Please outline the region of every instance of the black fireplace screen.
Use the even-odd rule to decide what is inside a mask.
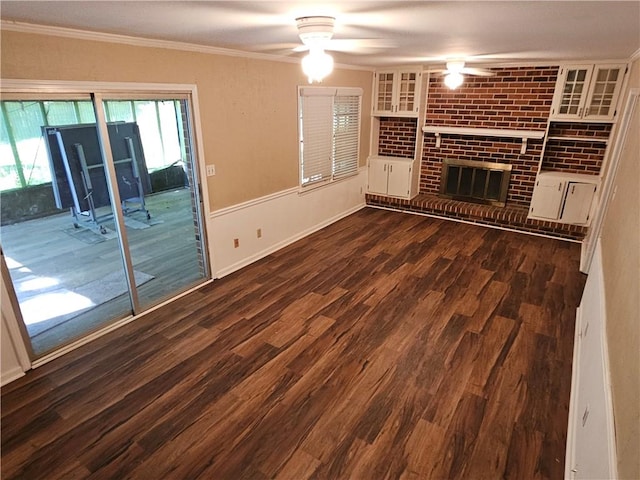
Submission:
[[[512,165],[498,163],[464,160],[444,159],[443,164],[440,191],[441,196],[449,198],[505,207]]]

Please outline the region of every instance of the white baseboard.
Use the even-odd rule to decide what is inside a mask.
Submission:
[[[598,241],[580,306],[577,308],[572,369],[571,396],[569,408],[565,465],[565,480],[601,478],[617,479],[617,464],[615,430],[611,392],[608,347],[606,332],[606,314],[601,252]]]
[[[358,174],[341,181],[303,192],[296,187],[236,205],[212,212],[208,219],[207,230],[213,277],[221,278],[250,264],[304,237],[365,207],[365,195],[366,169],[362,168]]]
[[[365,204],[361,204],[340,214],[328,219],[317,225],[300,232],[297,234],[270,246],[269,247],[227,267],[220,269],[216,272],[216,278],[221,278],[265,257],[325,227],[365,207]]]
[[[2,371],[2,375],[0,385],[3,386],[25,375],[25,373],[22,368],[18,366],[6,371]]]

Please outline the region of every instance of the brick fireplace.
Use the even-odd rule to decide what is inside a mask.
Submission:
[[[530,139],[523,154],[520,138],[446,134],[440,137],[438,147],[434,134],[425,133],[422,146],[419,195],[411,201],[375,195],[366,195],[368,204],[432,214],[463,220],[574,239],[584,238],[586,227],[526,219],[543,150],[543,139]],[[441,76],[432,75],[428,81],[425,105],[425,125],[430,126],[535,131],[546,132],[558,71],[558,67],[513,67],[491,69],[497,74],[492,77],[465,76],[465,83],[456,90],[449,90],[443,83]],[[511,174],[505,206],[475,205],[440,196],[443,159],[492,162],[511,166]],[[548,140],[544,155],[547,168],[573,172],[598,174],[606,145],[578,141],[570,144]],[[380,155],[413,157],[416,138],[416,118],[379,118],[378,150]],[[610,132],[610,124],[552,123],[548,136],[569,136],[607,138]]]
[[[467,76],[463,85],[455,90],[450,90],[444,85],[440,76],[432,76],[429,80],[425,123],[431,125],[501,129],[546,130],[557,74],[557,68],[542,67],[496,68],[496,77],[481,77]],[[424,139],[421,169],[420,193],[437,194],[439,190],[443,157],[464,160],[482,160],[512,165],[512,174],[507,199],[507,204],[528,207],[532,196],[538,164],[542,150],[542,141],[530,141],[525,154],[521,154],[521,143],[519,139],[457,136],[453,135],[442,137],[440,148],[436,148],[436,138],[427,134]]]

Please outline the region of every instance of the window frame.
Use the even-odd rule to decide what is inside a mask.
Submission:
[[[358,174],[359,166],[361,129],[362,123],[362,99],[363,89],[356,87],[315,87],[305,86],[298,88],[298,109],[297,113],[298,127],[299,158],[298,165],[299,170],[298,181],[299,191],[303,192],[340,181]],[[310,159],[314,162],[312,171],[318,171],[322,178],[304,181],[305,172],[304,166],[305,160],[304,149],[305,126],[308,133],[326,135],[326,129],[330,127],[329,145],[325,147],[320,143],[319,150],[314,150]],[[311,125],[305,124],[306,97],[309,99],[309,106],[311,115],[318,113],[318,117],[310,119]],[[338,151],[353,150],[355,140],[355,152],[347,155],[354,156],[352,163],[345,159],[343,154]],[[349,115],[357,115],[355,129],[349,126]],[[323,108],[325,112],[329,101],[331,112],[325,119],[321,117],[326,113],[319,113]],[[326,151],[330,153],[330,158],[324,163],[316,157],[326,155]],[[315,127],[317,132],[308,132]],[[344,131],[346,117],[347,131]],[[357,112],[351,111],[355,105]],[[337,129],[342,125],[342,133]],[[313,122],[320,123],[317,127]],[[307,147],[311,143],[307,140]],[[349,97],[356,97],[354,105],[354,99]]]

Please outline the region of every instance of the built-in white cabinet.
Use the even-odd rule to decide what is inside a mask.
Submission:
[[[565,190],[565,181],[559,178],[551,176],[539,175],[536,181],[530,207],[529,216],[538,218],[553,219],[555,220],[559,218],[563,198]]]
[[[373,115],[380,116],[400,116],[417,117],[419,112],[421,86],[422,78],[422,71],[414,69],[397,69],[393,70],[386,70],[376,71],[374,75],[374,82]]]
[[[582,121],[586,120],[599,121],[610,121],[614,119],[623,81],[627,68],[627,64],[584,64],[582,65],[565,65],[560,68],[551,111],[551,119]]]
[[[410,199],[417,194],[418,172],[415,171],[413,159],[396,157],[370,156],[368,163],[368,192],[374,194]]]
[[[595,192],[599,181],[599,177],[587,175],[557,172],[543,172],[538,175],[535,185],[529,213],[530,218],[550,220],[571,224],[587,224]]]

